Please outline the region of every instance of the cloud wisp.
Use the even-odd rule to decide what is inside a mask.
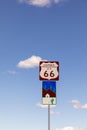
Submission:
[[[10,74],[14,75],[18,73],[17,72],[13,70],[8,70],[7,73]]]
[[[48,7],[52,4],[58,4],[62,1],[64,0],[19,0],[20,3],[25,3],[29,5],[40,7]]]
[[[69,103],[71,103],[75,109],[87,109],[87,103],[83,104],[78,100],[70,100]]]
[[[56,112],[52,110],[50,110],[50,114],[55,115],[59,115],[63,113],[61,112]]]
[[[69,126],[68,127],[60,128],[55,129],[57,130],[87,130],[87,128],[75,127]]]
[[[39,62],[42,61],[42,58],[38,56],[31,56],[31,57],[25,60],[21,61],[17,64],[17,67],[22,68],[27,68],[25,69],[30,68],[38,67],[39,66]]]
[[[37,103],[36,106],[42,108],[48,108],[48,105],[42,105],[41,103]],[[58,115],[62,113],[60,112],[56,112],[50,109],[50,114],[54,115]],[[57,105],[50,105],[50,108],[53,108]]]
[[[37,103],[36,106],[42,108],[48,108],[48,105],[42,105],[41,103]],[[51,108],[55,107],[57,105],[50,105]]]

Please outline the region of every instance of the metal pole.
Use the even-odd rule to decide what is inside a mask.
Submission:
[[[50,130],[50,105],[48,105],[48,130]]]

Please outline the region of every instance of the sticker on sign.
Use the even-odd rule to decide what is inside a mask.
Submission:
[[[59,80],[59,62],[55,61],[40,61],[39,68],[39,79],[42,80]]]

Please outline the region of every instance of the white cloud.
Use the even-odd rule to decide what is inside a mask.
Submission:
[[[35,6],[41,7],[45,7],[46,6],[47,7],[51,5],[52,3],[57,4],[61,2],[63,0],[19,0],[20,3],[24,3]]]
[[[87,103],[83,104],[81,104],[79,100],[72,100],[68,102],[71,103],[72,103],[73,107],[77,109],[87,109]]]
[[[39,62],[42,61],[42,58],[38,56],[31,56],[31,57],[25,60],[19,62],[17,66],[20,68],[31,68],[38,67],[39,66]]]
[[[87,128],[74,127],[66,127],[62,128],[58,128],[55,130],[87,130]]]

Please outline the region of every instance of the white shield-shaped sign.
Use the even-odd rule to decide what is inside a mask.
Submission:
[[[59,80],[59,62],[55,61],[41,61],[39,67],[39,71],[40,75],[39,73],[39,79],[42,80]]]

